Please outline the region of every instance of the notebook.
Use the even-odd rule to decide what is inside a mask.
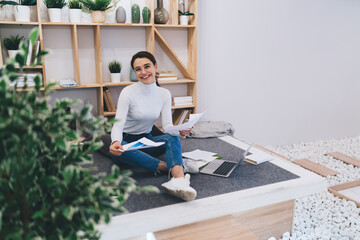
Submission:
[[[225,160],[219,159],[221,160],[216,160],[212,161],[207,165],[200,170],[200,173],[205,174],[221,177],[229,177],[234,170],[239,166],[244,159],[245,157],[248,153],[253,144],[251,144],[247,150],[241,155],[241,157],[238,162],[236,162]]]

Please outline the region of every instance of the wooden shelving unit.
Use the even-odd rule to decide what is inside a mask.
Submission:
[[[188,0],[187,4],[188,10],[196,14],[190,20],[189,25],[183,26],[178,24],[178,0],[171,0],[169,12],[170,18],[167,25],[154,24],[154,12],[156,0],[145,0],[151,11],[151,18],[149,24],[115,23],[77,23],[63,22],[59,23],[45,22],[41,22],[40,9],[40,0],[38,0],[37,9],[37,22],[0,21],[0,28],[6,26],[14,26],[22,28],[30,29],[37,26],[40,32],[40,45],[42,50],[44,47],[44,29],[51,27],[64,27],[70,29],[71,36],[73,69],[74,74],[73,78],[79,86],[67,88],[61,87],[54,87],[54,89],[59,89],[63,90],[70,89],[80,89],[95,88],[97,92],[97,96],[98,114],[105,116],[115,116],[114,112],[104,112],[103,88],[124,87],[134,83],[129,81],[117,83],[104,82],[102,63],[102,55],[101,30],[105,28],[115,32],[124,28],[134,27],[137,29],[143,29],[146,43],[143,49],[153,53],[156,57],[155,48],[155,41],[159,44],[171,61],[172,61],[184,78],[170,81],[161,81],[160,85],[167,85],[186,84],[187,95],[193,97],[193,104],[188,106],[174,107],[172,109],[192,109],[192,112],[196,112],[196,99],[197,79],[196,81],[197,68],[196,64],[197,60],[197,10],[198,4],[197,0]],[[95,60],[95,67],[96,78],[95,82],[91,83],[86,82],[81,75],[80,71],[79,46],[79,29],[84,27],[92,29],[93,33],[93,45]],[[166,28],[187,30],[187,65],[184,65],[166,40],[158,30]],[[42,72],[44,85],[47,86],[47,71],[45,68],[45,60],[43,59],[44,65],[35,68],[36,72]],[[4,56],[0,45],[0,66],[6,61],[6,56]]]

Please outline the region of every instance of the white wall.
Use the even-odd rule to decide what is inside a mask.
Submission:
[[[321,139],[360,135],[360,127],[360,1],[353,0],[199,0],[198,37],[198,111],[207,110],[206,118],[214,120],[223,120],[232,123],[236,130],[235,136],[246,141],[272,145],[287,144]]]

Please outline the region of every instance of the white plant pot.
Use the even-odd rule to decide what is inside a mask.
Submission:
[[[70,22],[74,23],[78,23],[81,22],[81,9],[69,9],[69,12]]]
[[[58,8],[49,8],[48,11],[49,16],[50,20],[50,22],[61,22],[62,14],[62,9]]]
[[[185,15],[181,15],[180,18],[180,25],[188,25],[189,20],[189,16]]]
[[[16,5],[15,7],[14,5],[14,10],[15,20],[21,22],[30,22],[30,6]]]
[[[121,79],[121,73],[111,73],[111,82],[114,83],[120,83]]]
[[[16,54],[21,50],[8,50],[9,59],[10,58],[15,58]]]

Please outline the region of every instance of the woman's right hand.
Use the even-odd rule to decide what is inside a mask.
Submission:
[[[121,144],[117,141],[115,141],[110,147],[109,149],[111,154],[115,156],[120,156],[122,153],[123,152],[123,148]]]

